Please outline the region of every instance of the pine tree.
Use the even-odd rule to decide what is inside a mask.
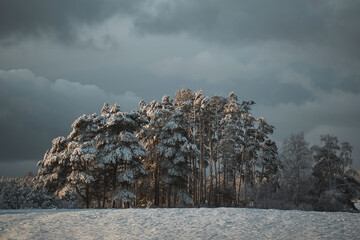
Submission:
[[[219,204],[219,198],[218,194],[220,185],[220,180],[219,173],[220,169],[219,148],[221,129],[220,128],[220,122],[224,115],[224,107],[228,100],[220,96],[213,96],[208,100],[205,98],[202,102],[202,116],[204,120],[206,130],[205,133],[207,133],[209,161],[209,184],[208,199],[208,204]]]
[[[191,176],[191,170],[188,159],[197,155],[197,147],[189,141],[186,127],[186,121],[183,112],[179,109],[175,110],[171,100],[168,96],[164,96],[161,104],[153,102],[149,105],[143,105],[142,112],[148,116],[149,122],[138,135],[141,139],[150,154],[146,164],[149,171],[153,174],[154,198],[154,202],[155,206],[159,206],[160,202],[160,188],[164,189],[167,197],[166,201],[169,208],[171,202],[172,189],[176,191],[176,193],[181,192],[184,199],[189,199],[183,195],[186,193],[187,178]]]
[[[110,179],[109,178],[112,191],[111,197],[113,200],[113,206],[115,208],[116,200],[120,200],[120,206],[122,201],[123,202],[129,205],[129,203],[135,201],[136,196],[135,191],[135,185],[139,178],[143,177],[146,172],[143,168],[140,160],[146,153],[145,149],[139,144],[139,140],[135,137],[133,133],[138,130],[143,123],[141,116],[136,112],[130,113],[120,112],[120,106],[116,105],[116,104],[107,109],[107,105],[104,105],[102,112],[103,123],[99,129],[99,133],[97,136],[97,145],[101,152],[101,160],[103,167],[108,169],[108,171],[104,171]]]
[[[343,169],[341,160],[338,154],[340,147],[338,143],[338,138],[334,136],[326,135],[321,135],[321,141],[325,143],[323,147],[318,147],[316,146],[313,148],[315,152],[314,158],[316,163],[313,170],[313,175],[321,180],[321,184],[324,189],[328,188],[331,189],[335,187],[336,176],[342,173]]]
[[[198,132],[196,109],[195,103],[196,99],[195,93],[194,93],[189,89],[188,88],[177,91],[175,95],[174,105],[175,109],[181,111],[182,115],[182,122],[181,127],[186,134],[187,138],[190,142],[198,147],[199,143],[197,140],[197,130]],[[187,192],[193,201],[196,201],[197,196],[197,179],[199,167],[198,165],[199,159],[199,155],[195,156],[188,157],[187,161],[191,170],[191,176],[193,177],[188,177],[187,182]]]
[[[141,175],[145,173],[141,166],[140,158],[145,155],[145,151],[139,144],[137,139],[132,133],[139,128],[141,122],[137,113],[124,113],[120,111],[120,106],[116,104],[109,108],[107,104],[104,104],[101,115],[92,114],[88,116],[84,115],[78,118],[72,125],[73,130],[67,138],[62,137],[54,139],[52,148],[46,152],[43,160],[39,162],[40,168],[38,173],[39,179],[43,186],[56,195],[61,197],[70,191],[75,191],[88,208],[92,201],[97,198],[99,208],[101,200],[104,207],[108,197],[114,199],[121,199],[126,202],[134,199],[128,197],[135,195],[127,190],[130,185],[124,183],[123,178],[124,172],[131,175],[126,183],[134,183]],[[127,197],[118,197],[123,195],[118,195],[121,190],[128,191]]]
[[[146,125],[138,132],[137,136],[141,141],[146,150],[150,153],[148,155],[143,162],[146,169],[152,176],[151,188],[153,195],[152,201],[155,206],[160,206],[160,169],[159,164],[160,160],[161,160],[157,151],[157,147],[160,143],[161,139],[160,138],[161,131],[166,122],[167,118],[171,115],[171,111],[162,107],[166,105],[161,104],[156,101],[152,101],[150,104],[146,105],[144,101],[140,102],[141,107],[140,111],[143,115],[148,120]]]
[[[161,136],[161,142],[157,149],[158,154],[161,156],[162,160],[160,164],[161,172],[161,180],[168,185],[167,188],[167,198],[168,207],[170,207],[170,199],[172,188],[176,191],[175,197],[180,192],[183,198],[188,199],[188,197],[185,198],[184,194],[186,194],[186,184],[188,178],[193,178],[191,167],[188,163],[188,159],[195,157],[198,153],[196,145],[190,142],[185,131],[181,126],[184,120],[182,112],[180,110],[176,110],[169,118],[163,128]]]
[[[289,197],[289,201],[293,201],[297,205],[302,201],[301,197],[305,197],[309,189],[311,179],[312,161],[313,163],[312,154],[309,145],[304,138],[304,133],[297,134],[293,134],[284,140],[280,154],[280,158],[283,163],[282,178],[284,183],[282,184],[284,188],[288,191]]]
[[[243,183],[244,192],[241,201],[246,204],[247,202],[247,186],[249,182],[252,163],[252,160],[257,157],[255,141],[255,128],[254,130],[255,119],[250,112],[252,107],[256,103],[252,101],[243,101],[241,105],[241,115],[243,131],[244,131],[243,138],[243,144],[241,160],[241,169],[240,167],[241,175],[241,180],[239,186],[239,196],[241,193],[241,187]],[[240,195],[239,198],[240,200]]]
[[[221,136],[220,144],[220,148],[222,153],[223,169],[223,189],[224,193],[229,200],[234,203],[238,202],[236,188],[237,184],[236,177],[238,171],[241,177],[241,155],[243,143],[243,132],[241,116],[241,111],[237,96],[231,92],[228,97],[230,102],[224,106],[224,111],[225,115],[220,123],[222,131]],[[227,183],[232,185],[231,191],[231,195],[225,194],[228,192],[228,188]]]
[[[314,149],[315,153],[314,158],[316,163],[313,169],[313,174],[316,179],[316,183],[312,192],[313,192],[316,197],[317,201],[315,201],[315,210],[336,211],[343,210],[347,208],[355,209],[352,199],[353,200],[360,196],[360,183],[355,179],[344,172],[345,167],[351,162],[351,151],[352,147],[346,142],[341,144],[342,147],[340,147],[337,136],[323,135],[320,140],[325,144],[321,147],[315,146]]]

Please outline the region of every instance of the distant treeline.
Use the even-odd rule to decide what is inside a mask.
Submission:
[[[28,178],[32,183],[30,188],[53,198],[48,205],[63,207],[68,204],[72,207],[122,208],[133,207],[196,207],[207,206],[214,207],[223,206],[338,211],[357,211],[352,202],[360,197],[359,172],[350,169],[352,146],[346,142],[339,143],[337,137],[328,135],[321,136],[322,146],[309,146],[302,133],[290,136],[284,140],[279,155],[276,143],[270,138],[275,128],[262,118],[255,118],[251,112],[254,101],[239,101],[233,92],[227,98],[220,96],[205,97],[200,89],[194,92],[189,89],[176,91],[175,99],[164,96],[161,102],[153,101],[147,104],[141,100],[139,110],[135,110],[130,113],[121,112],[118,104],[110,106],[105,102],[100,115],[95,114],[80,116],[72,125],[73,131],[66,137],[59,137],[53,140],[52,147],[38,164],[40,168],[36,175]],[[0,182],[0,208],[18,208],[4,204],[6,185],[12,180],[2,178]]]

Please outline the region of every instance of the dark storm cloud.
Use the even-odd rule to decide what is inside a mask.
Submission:
[[[2,0],[0,3],[0,38],[3,43],[13,43],[21,40],[25,37],[50,37],[60,41],[69,42],[76,40],[77,34],[77,30],[78,26],[99,24],[116,14],[131,14],[136,8],[137,1],[125,0],[121,1],[111,0],[104,0],[100,1],[96,0],[60,0],[62,1],[54,0]]]
[[[62,40],[74,40],[76,36],[76,30],[79,25],[91,25],[100,24],[115,15],[131,18],[139,32],[147,34],[171,34],[184,32],[207,41],[219,41],[226,44],[236,44],[251,43],[258,41],[279,41],[285,43],[289,42],[295,44],[314,44],[329,45],[349,54],[360,55],[360,48],[358,42],[360,42],[360,2],[356,0],[339,1],[325,0],[314,1],[310,0],[299,1],[295,0],[285,1],[281,0],[269,1],[265,0],[255,1],[251,0],[201,1],[197,0],[171,1],[127,0],[118,1],[114,0],[64,0],[60,1],[54,0],[2,0],[0,4],[0,38],[4,39],[14,36],[36,36],[49,33]]]
[[[360,1],[355,0],[341,1],[332,1],[328,0],[314,1],[309,0],[301,1],[296,0],[284,1],[280,0],[270,1],[265,0],[257,1],[250,0],[240,1],[236,0],[220,1],[189,1],[165,1],[155,5],[153,11],[144,11],[135,19],[135,24],[138,29],[145,33],[171,34],[185,32],[210,42],[217,41],[226,44],[236,45],[261,41],[272,41],[294,44],[328,45],[335,48],[339,51],[350,55],[359,56],[360,52],[360,13]]]
[[[123,111],[130,111],[137,107],[140,98],[131,92],[126,92],[121,95],[116,95],[109,93],[94,85],[86,85],[61,79],[52,82],[45,78],[36,76],[31,71],[24,69],[6,71],[0,70],[0,130],[1,134],[0,143],[0,162],[28,160],[40,160],[46,149],[51,146],[51,141],[54,137],[61,136],[66,136],[70,133],[72,122],[78,117],[83,114],[91,114],[95,112],[99,113],[104,102],[108,102],[112,104],[116,103],[120,104]]]
[[[22,68],[30,70],[0,71],[0,169],[17,166],[41,158],[55,136],[68,134],[75,118],[84,113],[88,114],[99,111],[104,101],[117,102],[122,106],[122,110],[130,110],[137,106],[138,95],[148,102],[166,94],[173,95],[176,90],[188,87],[194,90],[202,88],[207,96],[218,94],[225,96],[231,91],[235,92],[241,100],[255,100],[257,104],[253,112],[258,117],[263,116],[277,128],[274,136],[278,142],[292,132],[304,131],[306,135],[314,139],[325,133],[335,134],[353,144],[356,152],[357,166],[360,166],[360,147],[356,139],[360,133],[358,121],[359,117],[360,91],[360,1],[356,0],[302,0],[223,0],[180,0],[75,0],[0,0],[0,68],[8,70]],[[93,42],[95,47],[82,47],[89,42]],[[107,41],[114,42],[117,48],[113,48]],[[45,76],[49,79],[42,78],[35,75]]]
[[[360,131],[359,123],[360,113],[360,95],[349,92],[345,92],[340,90],[333,90],[329,92],[318,92],[314,99],[299,104],[289,103],[282,103],[275,106],[257,105],[254,110],[257,116],[264,116],[270,122],[274,123],[276,129],[273,138],[279,143],[292,132],[304,132],[307,140],[312,144],[320,144],[320,136],[326,134],[330,134],[338,137],[340,141],[348,141],[353,147],[353,168],[360,168],[360,145],[358,138]]]

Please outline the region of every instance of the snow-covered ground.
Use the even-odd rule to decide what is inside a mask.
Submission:
[[[230,208],[215,208],[186,209],[107,209],[101,210],[97,209],[83,210],[0,210],[0,239],[360,239],[360,214],[352,213],[336,213],[292,211],[252,209]]]

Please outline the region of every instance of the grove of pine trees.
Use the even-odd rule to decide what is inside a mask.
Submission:
[[[347,173],[351,160],[352,147],[347,142],[339,144],[336,136],[322,135],[323,147],[309,147],[302,134],[292,135],[284,141],[279,155],[277,144],[270,138],[275,128],[264,119],[252,116],[253,101],[239,101],[237,96],[232,92],[226,97],[215,95],[210,98],[203,95],[202,90],[194,91],[184,89],[176,92],[175,99],[165,95],[161,101],[140,102],[140,108],[129,113],[122,112],[117,104],[110,106],[105,102],[100,114],[84,115],[75,120],[72,126],[72,132],[66,137],[59,137],[54,139],[51,147],[38,164],[40,168],[36,176],[32,180],[38,189],[45,191],[47,195],[69,202],[74,201],[84,207],[111,208],[129,207],[226,206],[292,208],[324,210],[332,210],[355,209],[352,201],[359,198],[360,186],[359,180]]]

